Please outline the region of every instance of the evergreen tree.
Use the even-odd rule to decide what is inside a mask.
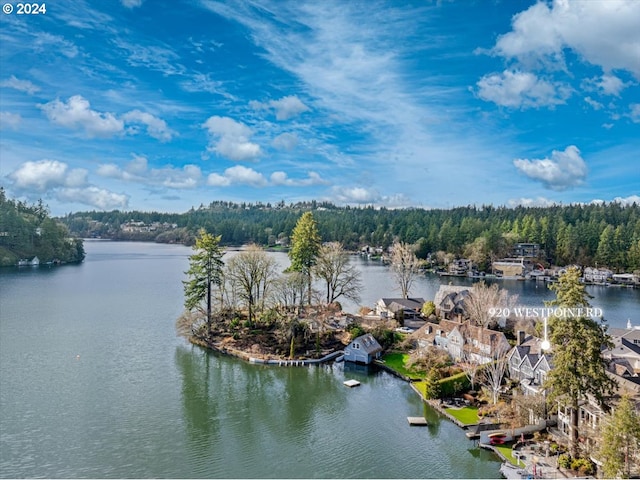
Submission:
[[[606,396],[611,394],[616,383],[607,376],[606,363],[601,354],[601,349],[613,346],[605,328],[586,316],[568,318],[552,317],[549,322],[551,348],[553,355],[553,367],[546,380],[545,388],[550,392],[547,397],[548,402],[558,401],[569,407],[571,412],[570,450],[573,457],[577,457],[578,451],[579,421],[578,412],[580,401],[592,396],[604,409]],[[553,306],[576,310],[589,306],[589,296],[580,280],[580,269],[572,268],[562,275],[557,283],[549,287],[556,292],[556,301],[546,302],[547,306]]]
[[[307,278],[308,296],[308,306],[313,302],[311,298],[312,294],[311,284],[312,278],[312,269],[316,263],[317,257],[320,251],[321,241],[316,222],[311,212],[305,212],[299,219],[292,233],[291,240],[291,247],[288,254],[291,261],[290,270],[302,273]]]
[[[222,258],[223,253],[219,245],[221,238],[220,236],[214,236],[201,229],[196,239],[194,247],[195,253],[189,257],[190,266],[187,272],[188,280],[183,282],[185,297],[185,307],[189,310],[196,308],[200,308],[201,302],[206,301],[206,318],[209,331],[211,326],[211,303],[213,286],[221,284],[223,263]]]
[[[602,444],[600,452],[604,465],[603,467],[605,478],[629,478],[631,473],[631,466],[633,462],[632,458],[640,452],[640,415],[636,412],[630,399],[625,396],[621,400],[612,413],[606,417],[602,433]]]

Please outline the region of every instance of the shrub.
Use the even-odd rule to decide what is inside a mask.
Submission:
[[[446,397],[450,397],[466,389],[470,388],[469,378],[463,373],[455,375],[439,380],[439,388],[441,396]]]
[[[588,459],[582,458],[578,458],[571,461],[571,469],[578,471],[582,474],[587,475],[592,475],[595,471],[594,465]]]
[[[349,334],[350,334],[352,339],[353,339],[365,334],[367,332],[358,324],[353,324],[353,325],[349,327]]]
[[[572,460],[570,455],[568,454],[561,454],[558,458],[558,466],[561,468],[567,468],[567,469],[571,468],[572,464]]]

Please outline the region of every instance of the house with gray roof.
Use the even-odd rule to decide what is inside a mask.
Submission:
[[[512,380],[516,380],[520,382],[524,394],[534,395],[544,393],[543,385],[549,372],[552,367],[552,358],[551,354],[542,350],[542,339],[531,335],[526,335],[523,331],[518,331],[518,344],[508,352],[507,357],[509,376]]]
[[[375,338],[370,334],[366,334],[352,340],[348,346],[344,349],[344,360],[357,363],[370,364],[373,360],[377,359],[381,356],[382,348]]]
[[[382,318],[390,318],[398,320],[413,319],[420,316],[422,307],[426,301],[422,298],[380,298],[376,304],[376,314]]]

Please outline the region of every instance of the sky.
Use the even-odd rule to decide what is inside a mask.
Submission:
[[[16,2],[12,12],[0,15],[0,183],[11,197],[31,202],[43,199],[55,215],[88,210],[132,210],[180,212],[217,200],[270,203],[327,200],[339,205],[444,208],[473,204],[542,206],[557,203],[640,202],[640,0],[527,1],[521,0],[399,1],[203,0],[183,1],[142,0],[58,1],[45,2],[44,12],[18,15]]]

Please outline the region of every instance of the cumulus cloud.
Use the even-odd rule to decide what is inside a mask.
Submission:
[[[276,171],[271,174],[270,179],[272,185],[295,186],[327,185],[329,182],[321,178],[321,176],[317,173],[312,171],[308,173],[308,177],[301,179],[295,179],[289,178],[285,172],[281,171]]]
[[[241,184],[259,187],[265,186],[268,182],[262,174],[250,168],[245,167],[241,165],[237,165],[226,169],[223,175],[213,173],[208,176],[207,184],[211,186],[227,186],[235,184]]]
[[[124,132],[124,122],[118,119],[111,113],[102,113],[95,111],[90,108],[90,103],[80,95],[76,95],[69,98],[67,102],[62,102],[58,99],[39,106],[43,111],[49,120],[57,124],[68,128],[77,129],[84,129],[87,135],[91,137],[105,137]]]
[[[146,126],[146,130],[148,135],[161,141],[164,142],[171,140],[176,133],[168,127],[165,121],[148,113],[136,109],[127,113],[122,116],[122,120],[128,123],[140,123]]]
[[[80,203],[104,210],[123,209],[127,208],[128,204],[129,196],[125,194],[120,194],[94,186],[89,186],[84,188],[64,188],[55,193],[55,197],[60,201],[74,203]]]
[[[521,173],[534,180],[540,181],[549,189],[560,191],[582,184],[586,178],[587,174],[587,168],[586,164],[580,155],[580,152],[576,146],[570,145],[563,151],[552,151],[551,158],[537,159],[515,159],[513,162],[515,166]]]
[[[74,95],[64,102],[57,99],[39,106],[50,121],[59,125],[76,130],[84,130],[88,137],[108,137],[120,134],[137,134],[139,130],[137,125],[144,125],[148,135],[163,142],[171,140],[177,133],[168,127],[165,121],[151,114],[135,109],[124,114],[119,118],[115,114],[108,112],[101,112],[91,109],[90,102],[80,95]]]
[[[1,82],[0,85],[4,87],[7,87],[24,92],[30,95],[32,95],[41,89],[28,80],[21,80],[12,75],[11,77]]]
[[[268,102],[276,111],[276,120],[286,120],[294,117],[300,114],[310,110],[297,96],[293,95],[289,96],[286,96],[278,100]]]
[[[478,96],[484,100],[493,102],[501,106],[515,108],[525,108],[560,105],[564,104],[571,94],[571,88],[559,82],[549,82],[532,73],[515,70],[506,70],[501,73],[494,73],[483,76],[477,83],[478,89]]]
[[[585,61],[591,64],[600,66],[606,73],[616,69],[626,70],[634,74],[640,80],[640,63],[637,58],[640,47],[640,3],[635,0],[583,1],[567,0],[555,0],[550,4],[546,2],[537,2],[526,10],[514,16],[512,23],[512,31],[499,37],[492,51],[496,54],[508,58],[515,58],[524,64],[535,62],[564,64],[564,49],[571,49]]]
[[[4,129],[8,127],[15,129],[18,127],[22,120],[22,117],[18,114],[13,113],[9,112],[0,112],[0,129]]]
[[[252,134],[251,129],[247,126],[228,117],[212,116],[203,124],[203,128],[207,129],[211,137],[207,150],[232,160],[239,161],[254,160],[258,158],[262,153],[259,145],[249,141]]]
[[[266,110],[275,109],[276,120],[287,120],[311,109],[306,105],[295,95],[289,95],[291,96],[286,96],[278,100],[272,100],[266,103],[254,101],[249,102],[250,107],[256,110]]]
[[[342,203],[355,203],[359,204],[374,203],[378,202],[382,198],[375,189],[368,189],[361,187],[334,187],[332,190],[332,196],[338,201]]]
[[[633,204],[640,205],[640,196],[638,195],[631,195],[627,197],[617,197],[613,199],[613,202],[619,203],[623,205],[628,206]]]
[[[272,143],[275,148],[282,150],[291,151],[297,146],[298,142],[298,135],[291,133],[283,133],[274,138]]]
[[[540,197],[533,198],[527,198],[523,197],[515,199],[508,200],[508,205],[511,207],[521,206],[528,207],[547,207],[552,206],[558,203],[548,198],[538,196]]]
[[[86,169],[70,169],[66,163],[55,160],[50,160],[47,159],[38,161],[28,161],[24,163],[7,176],[13,182],[13,186],[19,190],[27,191],[44,192],[48,190],[66,186],[78,186],[86,183],[87,173]]]
[[[120,180],[177,189],[187,189],[194,188],[201,184],[202,178],[202,173],[200,168],[195,165],[188,164],[179,169],[172,166],[167,166],[160,168],[149,168],[147,158],[140,155],[134,155],[132,160],[122,168],[115,164],[103,164],[98,167],[97,174],[103,177],[120,179]]]

